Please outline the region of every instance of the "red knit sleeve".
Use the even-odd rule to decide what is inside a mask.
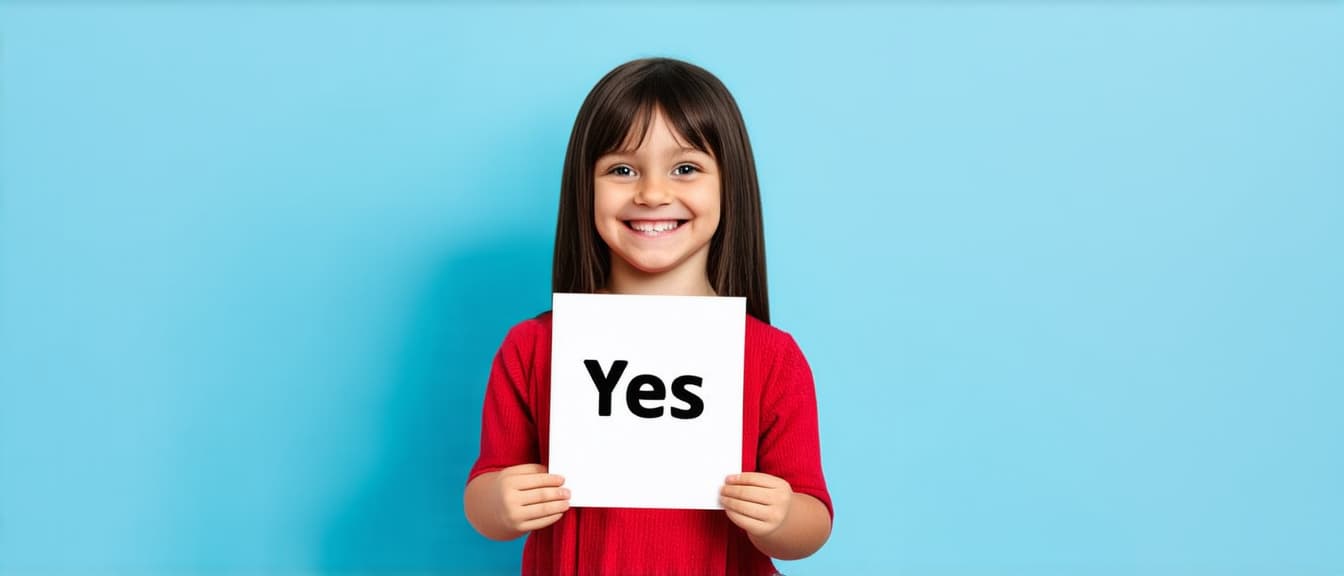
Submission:
[[[780,477],[789,482],[793,491],[810,495],[821,501],[833,518],[833,508],[821,466],[817,403],[812,373],[810,367],[794,339],[786,333],[780,332],[775,363],[765,385],[763,401],[763,423],[758,458],[759,471]]]
[[[533,321],[525,321],[513,327],[506,336],[494,359],[487,386],[483,407],[479,456],[469,473],[468,482],[481,474],[515,465],[540,462],[536,426],[529,403],[530,388],[527,384],[535,342]]]

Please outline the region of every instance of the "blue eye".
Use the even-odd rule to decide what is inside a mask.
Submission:
[[[686,175],[694,172],[699,170],[695,166],[687,164],[683,164],[674,168],[674,174],[681,175]],[[689,170],[682,170],[687,169]]]

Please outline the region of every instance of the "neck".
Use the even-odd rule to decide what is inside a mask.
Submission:
[[[716,295],[706,273],[707,255],[703,252],[673,269],[657,273],[648,273],[633,267],[619,257],[613,254],[610,278],[606,291],[617,294],[662,295],[706,296]]]

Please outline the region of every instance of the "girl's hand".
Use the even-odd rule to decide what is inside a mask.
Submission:
[[[760,472],[746,472],[728,476],[725,484],[721,490],[721,501],[730,520],[749,534],[758,537],[770,535],[780,527],[788,517],[793,494],[790,484],[782,478]]]
[[[498,478],[500,504],[498,508],[502,524],[515,532],[527,532],[544,528],[558,521],[569,507],[570,490],[561,487],[564,481],[563,477],[547,473],[547,468],[540,464],[523,464],[500,470]]]

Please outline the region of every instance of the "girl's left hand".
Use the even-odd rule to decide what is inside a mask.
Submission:
[[[759,537],[771,534],[783,524],[788,516],[793,493],[790,484],[782,478],[760,472],[745,472],[728,476],[721,491],[721,502],[730,520],[751,535]]]

